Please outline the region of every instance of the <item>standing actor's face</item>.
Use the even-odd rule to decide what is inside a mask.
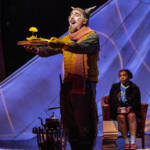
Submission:
[[[123,84],[124,84],[129,80],[128,73],[125,71],[121,71],[119,75],[120,82]]]
[[[69,15],[69,26],[70,24],[69,29],[70,32],[74,32],[80,29],[83,25],[84,23],[85,25],[84,21],[85,23],[85,19],[82,13],[78,10],[73,10],[71,13],[70,17]]]

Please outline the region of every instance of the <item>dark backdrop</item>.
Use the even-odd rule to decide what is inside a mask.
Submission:
[[[29,53],[24,50],[22,46],[17,46],[17,41],[22,40],[24,40],[26,37],[31,35],[31,34],[28,30],[30,26],[35,26],[39,29],[38,36],[40,37],[51,38],[49,37],[54,36],[58,37],[68,30],[68,16],[71,10],[71,6],[77,7],[86,8],[96,5],[98,7],[106,2],[108,0],[89,0],[83,1],[79,0],[1,0],[1,14],[0,18],[1,24],[2,36],[3,50],[5,67],[6,73],[6,77],[12,73],[24,64],[35,55],[30,53]]]

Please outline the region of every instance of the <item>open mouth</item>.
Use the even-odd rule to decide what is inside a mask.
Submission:
[[[72,20],[71,18],[70,23],[72,25],[76,24],[76,22],[73,18]]]

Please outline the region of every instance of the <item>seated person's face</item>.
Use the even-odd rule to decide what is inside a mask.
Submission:
[[[121,73],[120,71],[119,78],[119,79],[122,84],[126,83],[129,79],[128,74],[126,71],[122,71]]]
[[[73,31],[71,32],[74,32],[78,30],[83,26],[84,22],[84,17],[82,13],[78,10],[73,10],[71,13],[70,17],[69,15],[69,23],[70,27]]]

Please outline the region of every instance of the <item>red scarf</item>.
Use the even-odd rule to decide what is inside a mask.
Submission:
[[[69,33],[69,35],[68,35],[70,39],[77,42],[78,43],[80,43],[83,39],[84,36],[89,33],[95,31],[86,26],[83,26],[82,28],[77,31],[73,33]]]
[[[85,80],[84,59],[84,54],[76,54],[75,63],[74,73],[75,74],[71,75],[72,83],[72,93],[77,94],[85,94]],[[75,42],[79,43],[83,40],[85,35],[91,32],[93,32],[93,30],[88,27],[84,26],[76,32],[72,33],[69,33],[68,38],[69,36],[70,40],[77,41]]]

